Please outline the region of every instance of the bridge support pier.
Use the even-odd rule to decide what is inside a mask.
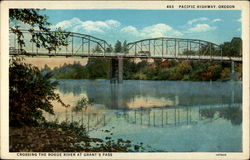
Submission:
[[[122,58],[114,59],[115,58],[111,59],[111,63],[110,67],[111,65],[110,74],[110,83],[122,83],[123,81],[123,60]]]
[[[231,61],[231,80],[236,80],[235,69],[235,62],[233,61]]]
[[[234,61],[231,61],[231,73],[234,74],[235,72],[235,66]]]

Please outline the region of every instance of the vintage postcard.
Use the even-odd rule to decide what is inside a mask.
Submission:
[[[243,1],[72,1],[2,1],[1,6],[1,159],[164,159],[249,159],[249,1]]]

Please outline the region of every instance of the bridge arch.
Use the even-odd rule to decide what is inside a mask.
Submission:
[[[214,43],[202,40],[196,39],[187,39],[177,38],[161,37],[157,37],[159,38],[144,39],[133,42],[128,43],[128,54],[130,55],[143,56],[166,56],[170,57],[187,56],[223,56],[222,53],[220,46]]]
[[[62,34],[66,36],[66,40],[68,44],[69,45],[59,47],[59,48],[55,50],[50,52],[49,50],[43,47],[37,47],[34,42],[30,41],[35,34],[46,37],[48,33],[48,32],[37,31],[33,31],[32,33],[27,30],[23,29],[19,31],[23,34],[23,38],[25,46],[21,48],[18,44],[17,35],[11,31],[10,30],[9,41],[10,41],[9,46],[11,56],[12,55],[29,55],[34,56],[38,55],[42,56],[43,55],[48,56],[46,55],[53,56],[84,56],[96,54],[105,53],[106,50],[109,45],[105,40],[95,37],[90,35],[72,32],[63,32],[49,31],[51,35],[52,34]]]

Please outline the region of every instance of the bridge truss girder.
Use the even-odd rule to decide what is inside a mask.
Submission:
[[[13,55],[36,55],[55,56],[59,55],[72,56],[84,56],[94,54],[101,54],[105,53],[106,49],[109,45],[106,41],[95,37],[90,35],[77,33],[69,32],[60,32],[60,34],[64,34],[68,36],[67,37],[66,41],[69,45],[57,47],[56,50],[50,51],[43,47],[38,47],[35,43],[30,41],[32,37],[32,34],[35,34],[40,33],[45,35],[46,33],[45,32],[35,31],[32,33],[26,30],[21,30],[22,33],[24,37],[23,37],[25,45],[25,46],[21,48],[18,44],[17,35],[16,35],[12,32],[11,31],[9,37],[10,44],[9,42],[10,54]],[[52,31],[50,31],[50,33],[54,33],[56,34],[58,32]],[[97,52],[96,49],[98,45],[99,50]]]
[[[182,55],[189,56],[222,56],[222,52],[220,46],[216,44],[206,41],[195,39],[189,39],[173,38],[161,37],[159,38],[145,39],[129,43],[128,44],[128,53],[129,55],[140,56],[163,56],[161,57],[167,56],[171,56],[178,57],[179,55],[184,56]]]

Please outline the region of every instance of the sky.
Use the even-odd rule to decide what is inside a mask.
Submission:
[[[204,40],[219,44],[230,40],[234,37],[241,37],[241,12],[238,10],[132,10],[118,9],[114,10],[110,9],[103,10],[92,9],[94,10],[44,10],[40,13],[45,14],[49,17],[48,21],[52,24],[51,28],[55,29],[59,27],[67,31],[87,34],[106,40],[108,43],[113,44],[118,40],[122,41],[126,40],[129,42],[149,38],[163,37],[178,38],[197,39]]]

